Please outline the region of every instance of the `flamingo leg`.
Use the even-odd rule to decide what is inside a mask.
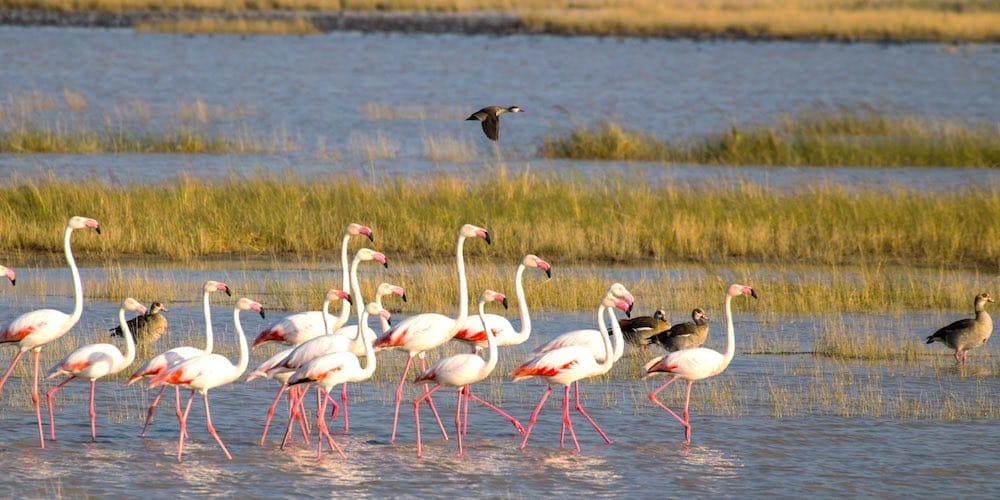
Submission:
[[[339,412],[340,408],[338,404],[330,397],[328,392],[321,388],[322,387],[317,386],[317,402],[322,397],[328,399],[333,408],[331,412],[331,420],[335,420]],[[324,412],[325,410],[325,403],[324,405]]]
[[[413,359],[411,355],[408,359],[404,366],[401,377],[397,386],[395,396],[395,407],[393,421],[393,426],[390,440],[390,444],[394,444],[396,438],[399,410],[402,399],[402,392],[404,383]]]
[[[40,348],[37,348],[34,352],[33,384],[32,399],[34,404],[40,443],[40,447],[44,449],[44,435],[42,425],[40,402],[40,396],[38,392],[38,379],[40,356]]]
[[[538,404],[530,416],[528,428],[524,435],[520,448],[523,452],[531,432],[536,423],[538,415],[552,390],[552,386],[550,384],[544,392]]]
[[[90,399],[89,410],[88,414],[90,418],[91,430],[92,438],[92,442],[96,442],[96,422],[95,399],[95,394],[96,380],[91,379],[90,382]]]
[[[302,435],[305,444],[309,445],[310,441],[309,436],[310,429],[307,417],[305,419],[306,411],[302,398],[297,399],[295,417],[299,424],[300,431]],[[290,403],[289,411],[291,416],[293,415],[292,410],[292,401],[290,398],[289,405]]]
[[[181,417],[181,406],[180,387],[175,385],[175,413],[179,422]],[[186,425],[184,431],[186,435]],[[186,437],[190,437],[187,434]]]
[[[510,422],[515,428],[519,434],[524,435],[526,431],[522,425],[518,420],[502,410],[498,407],[480,398],[472,393],[468,386],[466,386],[467,390],[465,395],[466,401],[466,410],[468,407],[468,399],[472,399],[479,404],[496,413]],[[467,427],[468,424],[467,417],[463,424]]]
[[[157,394],[150,406],[148,407],[145,421],[141,432],[139,436],[144,437],[147,431],[147,429],[153,418],[156,406],[157,406],[164,392],[168,385],[163,385]]]
[[[4,373],[2,379],[0,379],[0,393],[2,390],[5,385],[8,378],[14,369],[17,363],[26,351],[19,350],[15,356],[12,360],[8,368]]]
[[[562,409],[562,425],[568,428],[571,437],[574,443],[575,447],[577,453],[581,452],[569,414],[569,407],[570,389],[568,385],[565,388]],[[563,444],[561,440],[560,444],[560,448],[562,448]]]
[[[231,455],[213,426],[210,414],[208,394],[207,390],[203,395],[206,409],[205,410],[206,414],[207,430],[214,438],[219,445],[226,456],[229,460],[233,460]]]
[[[648,397],[653,403],[670,414],[674,418],[685,427],[685,432],[686,438],[689,442],[690,432],[690,425],[686,418],[682,418],[679,416],[671,409],[657,399],[657,395],[680,377],[675,376],[650,393]],[[688,390],[688,394],[690,394],[690,390],[691,382],[689,382]],[[687,414],[687,403],[685,406],[685,414]]]
[[[442,435],[443,440],[448,441],[448,436],[442,421],[436,409],[431,396],[430,395],[430,390],[425,383],[424,388],[427,402],[434,416]],[[420,355],[421,371],[422,372],[426,371],[426,363],[424,357]]]
[[[455,422],[458,450],[457,457],[463,457],[463,444],[462,440],[463,428],[463,399],[465,399],[465,405],[464,407],[467,417],[468,399],[463,397],[468,389],[468,386],[463,386],[457,389],[457,397],[455,415]]]
[[[691,438],[692,428],[690,424],[689,405],[691,392],[693,384],[693,381],[688,381],[686,392],[685,401],[685,405],[683,415],[684,415],[684,419],[687,424],[685,427],[686,430],[685,435],[685,442],[690,444]]]
[[[286,383],[282,383],[278,390],[267,411],[266,418],[259,444],[263,446],[267,435],[270,424],[277,406],[283,394],[288,387]],[[291,398],[290,400],[289,399],[291,405]]]
[[[54,407],[53,400],[55,393],[59,391],[64,386],[71,381],[76,378],[75,375],[69,377],[50,389],[46,393],[46,398],[48,409],[50,428],[50,438],[52,441],[56,441],[56,436],[54,414]]]
[[[422,400],[429,398],[431,394],[440,388],[440,384],[433,387],[420,396],[413,402],[415,421],[415,425],[417,448],[417,456],[418,458],[422,457],[422,449],[419,414],[419,406]]]
[[[344,433],[345,435],[349,433],[349,426],[348,403],[348,392],[347,383],[343,383],[342,386],[341,396],[341,400],[343,408],[344,426]]]
[[[336,405],[335,401],[330,396],[328,392],[323,391],[325,397],[322,403],[322,408],[319,408],[319,403],[318,401],[317,420],[317,431],[321,436],[326,437],[328,443],[332,451],[336,451],[342,458],[346,458],[346,456],[332,437],[326,424],[323,415],[325,414],[326,402],[328,401],[334,405]],[[318,438],[318,447],[317,460],[321,460],[322,440]]]
[[[301,417],[299,410],[302,406],[302,400],[304,396],[304,392],[298,387],[293,387],[288,392],[289,398],[291,398],[289,402],[289,414],[288,421],[286,428],[280,447],[282,451],[290,438],[294,419]]]
[[[592,417],[585,411],[580,402],[579,386],[579,382],[576,382],[576,389],[575,408],[593,427],[607,444],[612,444],[612,442]]]
[[[191,391],[186,407],[181,416],[180,425],[179,440],[177,458],[178,462],[182,462],[182,458],[183,446],[186,434],[186,428],[187,418],[195,393],[194,391]]]
[[[471,386],[467,385],[463,389],[464,392],[463,427],[461,430],[461,434],[467,434],[468,426],[468,419],[469,397],[471,394]]]

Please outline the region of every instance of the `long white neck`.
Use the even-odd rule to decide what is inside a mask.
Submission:
[[[350,290],[350,279],[348,270],[349,266],[348,245],[350,237],[350,234],[345,232],[342,240],[341,255],[342,283],[341,290]],[[340,325],[346,324],[350,313],[350,305],[346,301],[342,303],[341,312],[338,321]]]
[[[370,378],[373,375],[376,368],[376,356],[370,342],[363,341],[366,362],[365,367],[362,371],[361,375],[363,380]],[[364,339],[361,329],[367,326],[369,315],[367,311],[363,311],[359,323],[359,331],[358,338]]]
[[[358,317],[359,317],[359,325],[361,325],[360,318],[365,308],[366,303],[363,300],[357,273],[358,267],[361,261],[358,256],[355,256],[351,265],[350,276],[350,288],[354,295],[354,299]]]
[[[83,299],[82,284],[78,269],[71,248],[71,236],[73,231],[73,227],[67,226],[64,237],[64,250],[67,262],[71,269],[74,288],[74,308],[70,316],[63,327],[66,332],[73,327],[79,320],[82,314],[83,308]]]
[[[452,335],[458,332],[458,331],[468,318],[468,287],[466,277],[464,261],[464,250],[463,252],[465,237],[460,235],[457,240],[456,249],[456,261],[459,284],[458,291],[459,311],[459,315],[454,324]]]
[[[132,364],[136,355],[136,348],[134,339],[132,333],[129,329],[125,315],[125,309],[123,306],[119,311],[119,317],[120,323],[126,342],[126,352],[120,366],[114,368],[115,372],[120,371]]]
[[[528,306],[525,297],[522,280],[524,271],[527,267],[523,264],[518,266],[515,277],[515,286],[516,296],[518,300],[521,323],[521,329],[516,336],[516,343],[523,343],[530,337],[531,329],[531,323]]]
[[[605,325],[604,317],[607,307],[602,303],[598,310],[597,317],[598,327],[605,349],[605,357],[599,366],[606,372],[611,368],[615,360],[612,344]]]
[[[382,333],[388,332],[391,327],[388,319],[379,315],[379,321]],[[382,295],[376,293],[375,302],[379,304],[380,310],[382,307]]]
[[[727,294],[725,301],[724,309],[727,331],[726,343],[723,363],[719,370],[725,369],[734,357],[735,353],[735,338],[734,327],[732,317],[731,304],[732,296]]]
[[[330,336],[334,331],[333,327],[335,323],[331,321],[332,316],[329,314],[329,310],[330,300],[327,298],[325,298],[322,307],[322,312],[325,334]],[[350,311],[349,306],[344,308],[348,311]]]
[[[214,340],[211,316],[210,302],[209,297],[211,292],[207,290],[203,292],[203,313],[205,321],[206,343],[205,353],[210,354],[213,352]]]
[[[484,302],[480,301],[478,305],[478,313],[483,326],[483,329],[487,338],[487,345],[488,351],[487,362],[480,371],[481,378],[484,378],[490,374],[495,368],[498,361],[498,351],[494,334],[491,329],[487,327],[484,306]]]
[[[233,319],[235,328],[239,342],[239,361],[235,368],[234,379],[239,378],[247,368],[249,359],[249,352],[247,340],[240,321],[240,308],[234,308]]]
[[[607,308],[607,313],[612,326],[613,348],[613,357],[614,361],[618,361],[622,357],[624,350],[624,343],[623,333],[615,313],[615,308]],[[603,321],[600,326],[604,326]]]

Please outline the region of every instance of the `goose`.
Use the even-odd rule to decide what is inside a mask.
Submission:
[[[160,338],[167,329],[168,323],[166,316],[161,313],[169,311],[161,302],[152,302],[145,314],[139,315],[127,321],[128,329],[132,334],[134,341],[149,344]],[[112,337],[122,337],[123,331],[121,326],[117,326],[108,330],[112,333]]]
[[[691,313],[692,321],[678,324],[659,334],[648,337],[646,343],[648,345],[658,344],[668,352],[698,347],[705,342],[709,333],[708,317],[701,308],[695,308]]]
[[[509,107],[495,106],[491,106],[485,107],[477,111],[468,117],[465,121],[470,121],[477,120],[481,122],[483,130],[486,136],[493,141],[497,141],[499,137],[499,117],[504,113],[519,113],[524,111],[518,106],[514,105]]]
[[[985,292],[977,295],[974,300],[975,318],[967,318],[956,321],[938,330],[933,334],[927,337],[926,344],[941,342],[956,350],[954,356],[957,363],[964,364],[968,355],[968,351],[984,344],[991,335],[993,326],[991,317],[985,310],[985,303],[995,301],[990,294]]]
[[[654,312],[652,316],[641,316],[633,318],[625,318],[619,319],[619,325],[627,342],[636,346],[643,346],[649,344],[649,338],[666,331],[672,327],[668,320],[667,322],[665,310],[659,309]]]

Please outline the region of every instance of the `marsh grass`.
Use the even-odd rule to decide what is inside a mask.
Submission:
[[[386,103],[369,101],[362,106],[362,115],[369,120],[380,121],[410,120],[415,121],[438,120],[461,120],[467,116],[463,110],[457,107],[448,105],[434,106],[411,104]]]
[[[457,163],[474,161],[478,156],[478,151],[474,144],[463,138],[459,137],[437,136],[424,135],[421,139],[425,158],[432,161]]]
[[[657,161],[685,163],[736,165],[813,166],[952,166],[1000,167],[1000,135],[995,124],[971,124],[942,120],[930,120],[911,115],[900,115],[869,108],[823,108],[793,115],[779,115],[776,125],[732,126],[729,130],[712,136],[686,141],[663,141],[643,133],[624,130],[619,124],[606,122],[590,128],[578,128],[560,136],[545,138],[538,153],[541,157],[578,159]]]
[[[319,34],[318,30],[311,20],[301,17],[295,17],[288,19],[252,19],[209,15],[200,17],[149,21],[145,21],[135,24],[134,29],[139,32],[202,34],[261,35],[310,35]]]
[[[846,359],[915,361],[927,355],[927,350],[916,341],[918,337],[904,338],[900,334],[889,331],[892,325],[885,324],[884,318],[856,317],[849,318],[829,318],[822,327],[816,340],[814,354],[820,356]]]

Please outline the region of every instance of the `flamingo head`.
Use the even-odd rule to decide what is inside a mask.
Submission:
[[[205,283],[203,288],[205,292],[211,293],[214,292],[221,291],[225,292],[227,296],[231,296],[231,291],[229,286],[226,283],[210,280]]]
[[[468,238],[479,237],[484,239],[487,244],[491,244],[491,240],[489,232],[485,229],[471,224],[464,224],[459,231],[459,237],[464,238]]]
[[[376,297],[380,297],[391,294],[395,294],[400,296],[402,298],[403,302],[407,301],[404,289],[401,287],[388,283],[382,282],[384,283],[380,283],[375,292]]]
[[[324,300],[328,303],[340,300],[345,300],[349,303],[353,305],[353,302],[349,293],[338,289],[329,289]]]
[[[74,216],[69,219],[67,226],[72,229],[77,229],[90,228],[95,230],[99,235],[101,232],[100,225],[98,221],[94,219],[80,216]]]
[[[628,308],[625,313],[630,316],[634,302],[634,298],[630,292],[620,283],[614,283],[609,288],[607,293],[610,296],[624,300],[628,304]]]
[[[7,277],[13,286],[16,286],[16,276],[14,270],[1,265],[0,266],[0,275]]]
[[[605,296],[602,302],[602,305],[607,308],[614,308],[622,310],[626,315],[626,317],[630,317],[632,306],[627,301],[613,296],[609,294]]]
[[[364,235],[368,237],[370,241],[374,242],[373,236],[373,232],[370,227],[355,223],[351,223],[347,225],[345,231],[345,235],[355,236],[356,235]]]
[[[504,308],[507,309],[508,307],[508,303],[505,295],[502,293],[488,289],[487,289],[482,292],[478,303],[483,304],[493,301],[497,302],[501,302]]]
[[[145,314],[147,310],[145,306],[133,298],[129,297],[123,301],[122,308],[128,311],[133,311],[141,315]]]
[[[733,284],[729,287],[727,292],[728,296],[735,297],[742,295],[747,295],[751,296],[756,299],[758,297],[756,293],[752,287],[745,285],[737,284]]]
[[[536,256],[537,255],[529,254],[522,259],[522,265],[525,265],[527,267],[535,267],[545,272],[548,278],[551,278],[551,267],[549,263]]]
[[[366,307],[366,313],[372,316],[377,316],[386,320],[389,321],[392,315],[380,305],[376,302],[370,302]]]
[[[388,266],[387,261],[385,256],[383,253],[367,248],[360,248],[356,254],[355,259],[359,261],[367,261],[374,260],[382,264],[386,269]]]
[[[259,303],[255,301],[244,297],[239,299],[236,305],[236,310],[254,311],[260,314],[261,318],[265,318],[265,310],[263,306]]]

